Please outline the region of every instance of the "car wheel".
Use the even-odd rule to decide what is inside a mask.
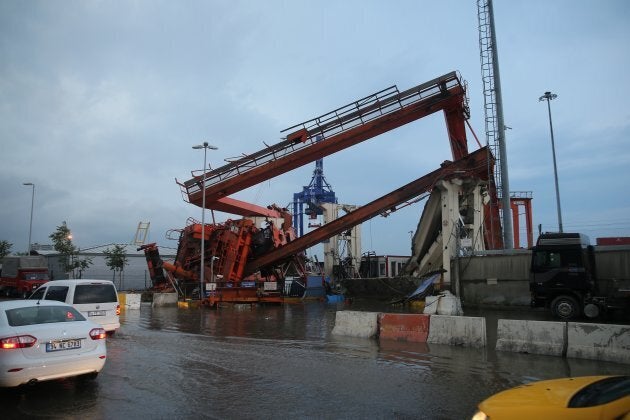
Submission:
[[[570,296],[564,296],[559,296],[554,299],[551,304],[551,310],[553,315],[561,319],[565,319],[567,320],[577,318],[580,314],[580,307],[577,300]]]

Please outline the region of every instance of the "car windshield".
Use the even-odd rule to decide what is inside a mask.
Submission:
[[[32,306],[19,308],[9,309],[5,311],[9,325],[13,327],[59,322],[64,322],[85,321],[86,319],[74,308],[66,306],[39,306]]]
[[[617,376],[603,379],[587,386],[582,389],[571,398],[568,408],[579,408],[590,407],[608,403],[623,397],[630,395],[630,376]]]
[[[74,304],[100,303],[117,302],[117,294],[112,284],[82,284],[76,286],[74,296]]]

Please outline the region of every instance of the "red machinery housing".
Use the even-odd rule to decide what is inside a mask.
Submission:
[[[155,244],[143,246],[155,289],[174,288],[186,293],[198,286],[200,269],[204,266],[204,278],[208,280],[203,292],[206,303],[281,301],[287,277],[305,278],[304,252],[307,248],[431,190],[434,184],[441,179],[464,174],[488,181],[488,174],[492,174],[493,158],[486,148],[468,154],[465,126],[468,115],[465,86],[455,71],[402,92],[393,86],[321,116],[284,130],[289,133],[284,141],[228,163],[205,174],[193,174],[193,178],[180,184],[185,201],[201,207],[205,195],[206,208],[240,215],[246,218],[205,225],[205,261],[201,261],[201,225],[194,221],[181,231],[176,259],[173,264],[162,262]],[[299,238],[295,237],[289,211],[275,206],[265,208],[230,198],[232,194],[438,111],[443,110],[454,162],[444,162],[440,168]],[[498,214],[486,222],[497,224],[485,232],[493,232],[493,238],[486,237],[486,243],[496,248],[503,246]],[[250,217],[266,217],[266,227],[255,226]],[[490,184],[491,200],[496,200]],[[490,210],[499,206],[486,206]]]
[[[291,214],[282,209],[284,223],[279,228],[269,219],[264,227],[256,227],[253,221],[249,219],[228,220],[224,223],[208,224],[203,229],[205,248],[204,278],[209,280],[203,290],[207,303],[214,305],[217,301],[240,302],[282,302],[286,276],[305,278],[305,253],[298,252],[252,273],[244,274],[247,263],[270,250],[280,248],[296,238],[291,223]],[[176,259],[173,264],[161,260],[158,249],[155,243],[142,246],[149,266],[151,279],[156,290],[177,290],[188,297],[198,292],[201,266],[201,248],[202,224],[192,221],[181,231]]]

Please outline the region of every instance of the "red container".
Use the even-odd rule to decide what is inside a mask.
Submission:
[[[605,246],[612,245],[630,245],[630,237],[604,237],[600,238],[596,238],[596,244],[599,245]]]

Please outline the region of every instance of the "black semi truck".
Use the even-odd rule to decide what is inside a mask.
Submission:
[[[530,278],[531,306],[536,307],[548,307],[555,317],[565,320],[573,319],[583,315],[589,318],[596,318],[614,311],[623,311],[630,312],[630,247],[595,247],[591,245],[588,236],[577,233],[545,233],[540,235],[532,252]]]

